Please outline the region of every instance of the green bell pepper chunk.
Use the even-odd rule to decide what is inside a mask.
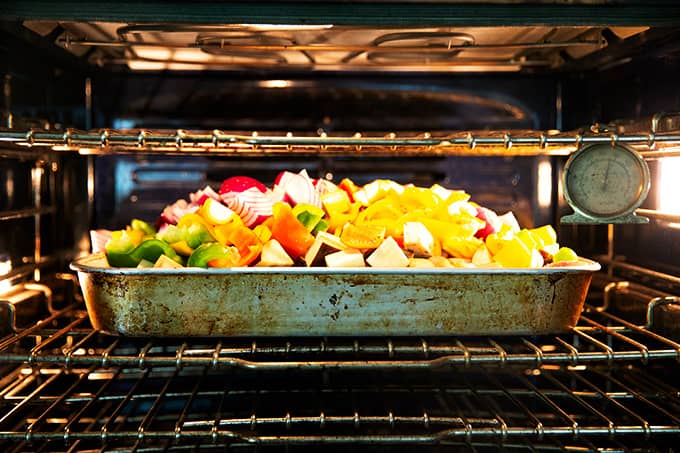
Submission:
[[[155,236],[156,232],[155,228],[146,222],[142,220],[138,219],[133,219],[130,226],[134,230],[138,230],[143,232],[145,236]]]
[[[190,256],[187,262],[187,267],[196,267],[207,268],[210,261],[230,257],[232,253],[230,248],[219,243],[213,242],[211,243],[205,243],[196,248]]]
[[[203,243],[207,243],[214,242],[215,240],[207,229],[203,225],[196,223],[192,223],[192,224],[180,226],[171,225],[165,228],[162,233],[157,233],[156,238],[170,244],[182,241],[186,241],[189,246],[194,249]]]
[[[134,243],[125,230],[113,232],[111,240],[108,241],[105,247],[107,259],[110,265],[114,267],[136,267],[140,261],[131,255],[136,247]]]
[[[208,230],[202,225],[198,223],[192,223],[179,229],[182,231],[182,239],[185,240],[190,247],[195,249],[200,245],[206,243],[211,243],[215,241],[215,240]]]
[[[184,240],[184,234],[183,230],[174,225],[168,225],[163,231],[156,234],[156,238],[170,244]]]
[[[295,206],[292,211],[294,215],[300,223],[302,223],[308,231],[312,232],[325,214],[324,210],[316,206],[306,203],[300,203]]]
[[[143,259],[155,263],[161,255],[165,255],[172,260],[181,264],[181,259],[179,256],[171,246],[163,241],[156,239],[150,239],[141,243],[131,254],[132,258],[138,262],[135,266]]]
[[[312,234],[315,235],[319,232],[321,231],[325,231],[329,228],[329,224],[323,219],[320,219],[312,231]]]
[[[169,258],[178,263],[182,264],[182,259],[174,250],[171,246],[163,241],[156,239],[145,240],[136,247],[129,237],[123,231],[120,235],[116,235],[106,244],[106,253],[109,264],[114,267],[137,267],[142,260],[146,260],[154,263],[161,255],[165,255]]]

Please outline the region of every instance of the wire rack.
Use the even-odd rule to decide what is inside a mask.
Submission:
[[[331,135],[320,130],[316,135],[295,135],[291,133],[269,133],[265,135],[255,132],[248,134],[227,133],[222,131],[144,130],[123,131],[109,129],[86,131],[45,132],[30,129],[25,131],[9,130],[0,130],[0,142],[13,143],[31,148],[40,147],[50,147],[59,151],[76,151],[82,154],[131,153],[157,153],[167,155],[184,155],[205,154],[226,156],[320,154],[391,155],[566,155],[585,144],[602,143],[638,145],[646,149],[640,153],[646,158],[657,158],[680,155],[677,149],[665,149],[667,145],[680,143],[680,133],[654,131],[630,134],[608,133],[553,132],[529,131],[459,132],[447,134],[435,134],[427,132],[373,135],[365,135],[360,133]]]
[[[557,446],[608,444],[624,449],[627,442],[670,446],[680,433],[680,388],[635,368],[604,371],[546,366],[521,372],[478,370],[467,370],[456,373],[401,374],[376,372],[342,373],[335,371],[300,373],[217,373],[207,367],[125,369],[61,368],[19,366],[4,373],[3,405],[0,414],[0,441],[19,442],[18,452],[30,445],[52,452],[69,444],[74,450],[89,449],[133,451],[147,446],[151,451],[197,444],[218,445],[233,444],[262,446],[323,444],[432,445],[456,443],[472,446],[515,444],[527,442]]]
[[[538,336],[463,337],[329,338],[214,338],[172,339],[128,338],[107,335],[91,328],[85,311],[76,304],[52,312],[46,319],[22,329],[11,326],[15,330],[0,341],[0,363],[20,363],[71,367],[131,367],[139,369],[154,367],[168,367],[180,370],[186,367],[201,366],[213,369],[239,369],[264,371],[341,369],[346,370],[431,370],[439,368],[485,366],[489,367],[560,365],[575,366],[596,363],[638,362],[643,364],[666,359],[680,361],[680,343],[618,317],[590,308],[581,317],[579,324],[569,334]]]
[[[669,451],[680,434],[680,389],[677,378],[680,344],[651,330],[589,306],[572,332],[560,335],[496,337],[367,338],[126,338],[107,335],[92,329],[77,293],[74,302],[52,300],[46,295],[48,316],[38,322],[17,320],[3,327],[6,333],[0,340],[0,451],[94,451],[139,452],[223,450],[224,446],[238,450],[283,449],[342,451],[348,444],[377,451],[417,445],[437,450],[499,451],[532,449],[536,451]]]

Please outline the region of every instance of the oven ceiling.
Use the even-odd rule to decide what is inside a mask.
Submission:
[[[126,69],[144,71],[167,71],[269,69],[283,70],[348,71],[506,72],[557,69],[565,64],[606,49],[611,42],[619,42],[645,31],[649,27],[547,26],[501,27],[377,27],[335,25],[322,23],[310,25],[259,24],[203,25],[152,24],[133,24],[109,22],[81,22],[25,21],[24,26],[96,66],[112,69]]]

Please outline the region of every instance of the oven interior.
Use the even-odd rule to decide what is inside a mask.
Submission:
[[[370,451],[428,449],[435,451],[675,451],[680,433],[680,265],[680,209],[676,174],[680,169],[678,95],[680,16],[671,1],[654,7],[627,1],[623,7],[539,2],[512,10],[497,4],[472,10],[470,4],[399,4],[402,16],[363,2],[350,17],[329,3],[322,13],[305,4],[249,10],[228,3],[170,11],[151,4],[120,12],[110,2],[71,10],[59,2],[36,9],[28,2],[10,7],[0,22],[0,72],[4,77],[0,165],[0,446],[12,452],[112,451],[117,452],[360,449]],[[70,261],[90,250],[89,230],[122,227],[133,216],[153,221],[165,205],[201,187],[238,174],[256,175],[267,184],[283,169],[302,170],[336,181],[348,176],[360,184],[377,178],[466,189],[479,203],[499,211],[514,210],[523,227],[549,223],[557,226],[560,242],[601,263],[578,325],[567,334],[534,336],[355,337],[225,338],[125,338],[92,329]],[[564,198],[561,175],[568,155],[585,143],[632,145],[648,161],[652,187],[639,213],[651,218],[648,225],[560,225],[559,219],[571,211]]]

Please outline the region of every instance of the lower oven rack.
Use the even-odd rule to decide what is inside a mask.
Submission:
[[[105,451],[121,452],[277,450],[341,451],[349,446],[375,451],[424,448],[434,451],[577,451],[581,452],[670,451],[680,436],[680,343],[645,328],[588,305],[578,325],[568,334],[538,336],[396,338],[128,338],[111,336],[92,329],[82,303],[60,303],[47,301],[49,315],[40,321],[8,323],[0,343],[0,451],[28,452]]]
[[[171,451],[198,445],[282,446],[339,445],[353,444],[389,446],[412,445],[434,446],[501,447],[516,445],[534,445],[552,449],[588,451],[625,450],[639,446],[672,446],[680,434],[680,386],[663,382],[643,369],[632,367],[603,371],[584,368],[545,367],[518,372],[510,370],[467,370],[456,373],[398,374],[372,371],[353,373],[333,371],[288,374],[274,373],[217,373],[207,367],[126,369],[75,368],[71,369],[17,367],[4,375],[3,407],[0,416],[0,442],[16,442],[17,451],[62,451],[68,448],[105,451]]]
[[[132,367],[142,369],[150,367],[173,367],[179,369],[190,366],[202,366],[218,369],[234,368],[260,371],[340,368],[346,370],[389,369],[419,370],[452,367],[492,366],[496,367],[557,365],[574,366],[603,363],[610,366],[614,363],[636,361],[644,364],[660,360],[680,360],[680,343],[657,333],[645,326],[640,326],[591,306],[587,306],[576,327],[569,334],[533,336],[465,337],[434,337],[428,338],[406,337],[384,338],[361,337],[261,338],[135,338],[111,336],[92,329],[82,305],[74,304],[57,310],[52,307],[52,314],[43,320],[25,328],[9,327],[13,332],[0,339],[0,363],[27,363],[31,365],[60,365],[66,367]]]

